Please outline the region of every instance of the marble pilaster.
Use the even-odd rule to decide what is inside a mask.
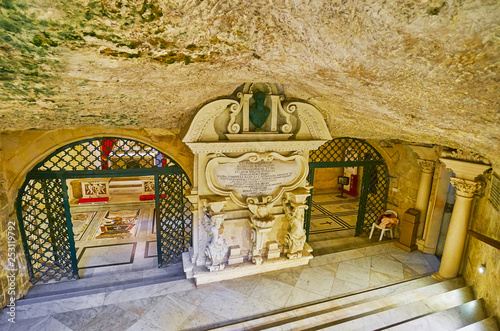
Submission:
[[[432,182],[434,172],[435,162],[430,160],[419,159],[417,162],[421,168],[421,173],[419,187],[417,195],[417,199],[415,205],[415,209],[420,210],[420,222],[417,231],[417,237],[422,237],[423,235],[426,217],[429,202],[429,198],[431,190]]]

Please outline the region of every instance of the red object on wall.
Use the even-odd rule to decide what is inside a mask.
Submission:
[[[355,197],[358,196],[358,190],[357,192],[358,182],[358,175],[352,174],[347,174],[347,173],[343,175],[347,176],[350,175],[349,184],[348,188],[345,187],[347,186],[343,186],[344,188],[344,193],[348,194]]]
[[[78,201],[79,205],[81,203],[86,203],[101,202],[105,202],[109,201],[109,197],[101,197],[97,198],[80,198]]]
[[[139,197],[141,201],[144,200],[154,200],[155,198],[155,194],[143,194],[145,195],[140,195]],[[166,194],[162,194],[160,195],[162,198],[166,198]]]
[[[139,197],[141,201],[146,200],[154,200],[155,198],[155,194],[146,194],[144,195],[140,195],[140,197]]]
[[[101,166],[102,170],[104,170],[108,169],[107,160],[108,162],[108,157],[111,152],[113,149],[116,139],[102,139],[100,149],[101,147]]]

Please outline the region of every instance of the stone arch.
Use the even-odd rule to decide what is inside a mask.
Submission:
[[[78,271],[67,188],[66,179],[73,178],[131,176],[154,176],[155,188],[154,193],[158,250],[158,265],[162,266],[170,263],[191,245],[192,217],[190,213],[190,204],[184,194],[191,182],[181,166],[167,154],[140,140],[107,135],[77,140],[58,148],[51,148],[51,153],[45,156],[31,168],[19,190],[16,204],[19,226],[32,283],[53,279],[59,280],[63,277],[78,278]],[[127,161],[137,161],[138,167],[129,168]],[[121,153],[113,153],[117,149]]]
[[[344,167],[363,167],[363,175],[361,179],[363,184],[360,194],[360,204],[356,229],[356,235],[360,235],[362,231],[367,231],[371,225],[386,208],[388,196],[389,182],[389,173],[387,165],[381,153],[373,146],[369,143],[361,139],[342,137],[330,140],[315,150],[310,152],[309,159],[309,165],[310,169],[309,180],[312,183],[314,179],[314,168],[321,168]],[[309,232],[308,226],[311,216],[310,207],[306,219],[306,228]],[[346,150],[351,150],[352,152],[347,155]],[[312,201],[312,197],[309,202],[311,208]]]
[[[99,128],[89,128],[85,129],[78,129],[78,133],[68,129],[46,132],[34,132],[40,134],[31,141],[29,146],[22,146],[20,149],[24,154],[14,156],[11,160],[7,160],[5,168],[14,173],[13,178],[8,187],[12,197],[16,195],[27,175],[38,163],[58,149],[64,146],[83,140],[94,138],[98,138],[103,135],[135,140],[146,144],[156,149],[164,152],[182,167],[192,182],[193,176],[193,154],[185,144],[181,141],[177,135],[159,136],[154,136],[149,134],[143,130],[130,130],[111,128],[104,131]]]

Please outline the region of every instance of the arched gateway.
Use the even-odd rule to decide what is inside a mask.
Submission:
[[[359,193],[359,208],[358,210],[355,234],[358,235],[364,231],[368,231],[372,225],[386,208],[389,185],[389,173],[385,162],[381,154],[372,146],[364,140],[343,137],[331,140],[321,146],[316,150],[310,152],[309,159],[309,172],[308,181],[312,184],[314,181],[315,170],[322,168],[344,168],[344,175],[349,175],[350,179],[349,184],[352,187],[357,187],[357,175],[350,175],[356,173],[357,168],[363,168],[361,179],[361,189]],[[313,191],[308,201],[309,206],[305,221],[306,231],[309,237],[309,229],[311,218],[311,214],[313,199]],[[358,196],[357,192],[354,196]]]
[[[158,261],[159,267],[179,261],[182,253],[191,246],[192,218],[189,201],[185,197],[184,193],[190,184],[189,178],[180,166],[167,155],[148,145],[135,140],[112,137],[100,137],[75,142],[58,149],[38,164],[27,174],[26,179],[19,191],[17,202],[17,213],[31,282],[78,278],[78,267],[68,191],[68,181],[77,178],[96,179],[88,188],[87,196],[98,200],[99,191],[109,189],[105,183],[98,183],[97,178],[112,177],[148,176],[151,180],[148,184],[149,198],[154,199]]]

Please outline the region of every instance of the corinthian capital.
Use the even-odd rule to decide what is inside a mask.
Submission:
[[[456,195],[462,197],[468,198],[472,198],[483,186],[484,184],[481,182],[472,181],[454,177],[453,177],[449,180],[451,180],[451,184],[456,188]]]
[[[417,162],[420,166],[423,173],[433,173],[435,165],[435,162],[433,161],[421,159],[418,159]]]

